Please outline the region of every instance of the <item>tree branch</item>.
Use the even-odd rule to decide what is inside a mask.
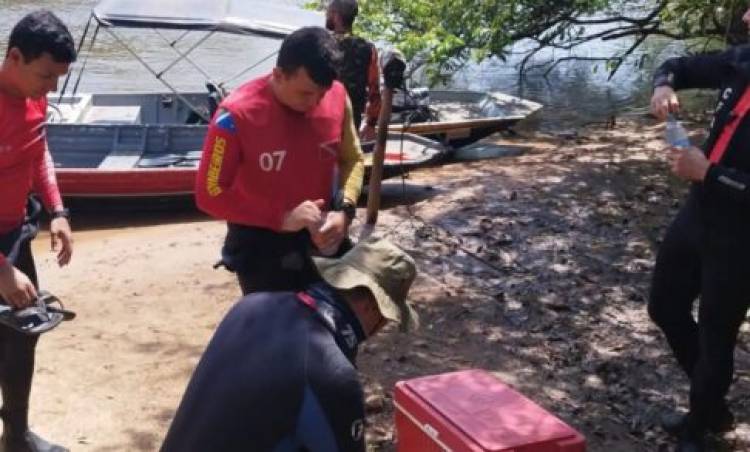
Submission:
[[[580,19],[572,17],[568,22],[578,25],[589,25],[604,24],[620,22],[625,22],[640,26],[646,25],[655,19],[663,10],[667,5],[667,0],[662,0],[648,15],[642,18],[632,18],[624,16],[612,16],[607,18],[597,19]]]
[[[629,56],[641,45],[648,36],[644,34],[640,36],[630,48],[620,56],[620,58],[610,72],[608,79],[608,81],[612,81],[611,80],[624,62],[627,58]]]
[[[603,61],[607,62],[620,60],[620,57],[587,57],[573,56],[569,56],[556,59],[543,75],[546,79],[552,70],[560,64],[564,62],[571,61]]]

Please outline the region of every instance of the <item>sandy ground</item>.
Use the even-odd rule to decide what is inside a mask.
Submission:
[[[57,269],[49,254],[46,236],[37,240],[35,249],[44,287],[54,290],[79,317],[42,338],[38,358],[37,374],[33,395],[33,426],[46,435],[76,450],[116,451],[155,450],[160,443],[189,376],[218,321],[239,294],[230,273],[211,270],[224,229],[220,223],[197,221],[172,224],[79,231],[76,236],[75,260],[67,269]]]
[[[685,404],[687,384],[645,312],[645,298],[656,245],[685,188],[667,175],[659,140],[660,129],[644,119],[619,124],[612,130],[594,127],[580,133],[493,139],[524,151],[524,156],[443,166],[412,173],[408,179],[387,182],[378,234],[387,235],[415,256],[422,272],[411,294],[423,319],[421,332],[409,337],[390,330],[364,346],[359,361],[368,392],[369,442],[371,450],[393,450],[391,388],[400,379],[473,367],[488,368],[587,435],[590,451],[626,452],[664,450],[669,440],[655,425],[659,414]],[[158,448],[189,377],[216,324],[240,294],[233,277],[223,270],[213,270],[225,227],[189,210],[163,213],[81,213],[75,217],[76,249],[71,267],[56,269],[45,234],[34,243],[43,286],[59,295],[80,317],[41,338],[33,396],[32,425],[36,431],[77,451],[146,451]],[[732,398],[741,423],[736,432],[714,442],[718,450],[750,450],[750,429],[746,423],[750,396],[747,331],[743,331]]]

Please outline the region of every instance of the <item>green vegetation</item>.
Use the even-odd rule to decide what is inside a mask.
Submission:
[[[607,40],[627,38],[633,43],[618,54],[595,56],[585,58],[604,61],[610,71],[615,72],[628,56],[652,35],[687,41],[692,45],[704,46],[725,43],[735,44],[747,41],[747,31],[740,19],[748,6],[746,0],[700,0],[644,1],[640,2],[616,0],[360,0],[360,15],[356,25],[361,33],[371,38],[388,42],[402,50],[409,59],[427,65],[429,75],[434,79],[453,72],[457,67],[469,61],[480,61],[489,57],[507,58],[510,45],[520,41],[528,42],[521,70],[526,70],[532,57],[545,48],[573,49],[580,44],[597,39]]]

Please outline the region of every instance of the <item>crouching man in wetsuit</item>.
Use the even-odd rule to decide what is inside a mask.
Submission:
[[[399,322],[405,330],[417,326],[417,318],[405,299],[416,274],[415,264],[411,257],[385,240],[369,239],[361,242],[340,259],[318,259],[317,263],[324,280],[298,292],[261,292],[245,296],[230,311],[219,326],[193,374],[162,447],[161,452],[221,451],[226,452],[266,451],[283,452],[356,452],[365,450],[363,393],[354,364],[358,344],[375,333],[389,320]]]
[[[222,252],[223,265],[236,272],[243,293],[272,290],[299,290],[319,279],[310,256],[315,249],[335,252],[348,247],[348,229],[356,211],[355,206],[363,183],[364,163],[353,119],[352,108],[343,85],[335,80],[340,54],[335,40],[324,28],[308,27],[296,31],[287,37],[281,45],[276,66],[272,73],[238,87],[221,104],[209,127],[196,182],[196,201],[199,208],[216,218],[228,221],[228,230]]]
[[[72,250],[71,231],[56,181],[53,162],[46,146],[45,125],[48,92],[56,90],[59,77],[67,73],[69,66],[76,58],[73,40],[68,30],[60,20],[48,11],[38,11],[25,16],[12,30],[5,59],[0,67],[0,301],[20,309],[31,305],[36,299],[37,277],[30,244],[37,231],[36,221],[26,208],[28,195],[33,188],[39,193],[52,217],[50,228],[53,250],[58,250],[57,262],[62,267],[70,261]],[[3,403],[1,414],[3,422],[3,433],[0,442],[0,452],[63,451],[67,449],[47,443],[28,429],[29,398],[34,368],[35,348],[39,335],[27,335],[0,324],[0,385]]]
[[[674,90],[697,88],[720,89],[720,95],[708,138],[702,148],[670,149],[671,168],[676,175],[692,183],[688,197],[669,229],[660,247],[654,271],[648,311],[654,322],[662,329],[680,366],[690,379],[690,410],[686,416],[668,416],[662,421],[666,430],[679,436],[678,451],[704,451],[704,436],[707,431],[720,432],[730,430],[735,419],[725,399],[732,380],[734,368],[733,354],[740,326],[745,319],[750,301],[750,272],[746,262],[750,249],[750,120],[750,47],[744,46],[730,49],[722,53],[671,59],[664,63],[656,72],[652,111],[658,117],[664,119],[670,111],[676,111],[680,105]],[[692,306],[700,295],[697,323],[692,316]],[[742,19],[750,24],[750,8]]]

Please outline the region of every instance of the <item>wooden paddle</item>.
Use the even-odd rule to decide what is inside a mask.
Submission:
[[[370,176],[368,194],[367,215],[366,224],[363,228],[361,239],[371,234],[377,222],[381,199],[381,189],[386,145],[388,133],[388,127],[391,117],[394,90],[404,85],[404,73],[406,66],[403,55],[397,51],[390,51],[384,55],[382,67],[385,87],[382,96],[381,108],[378,120],[377,137],[373,154],[373,161]]]

